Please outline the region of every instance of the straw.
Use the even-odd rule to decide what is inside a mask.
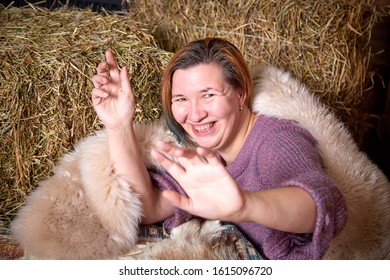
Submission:
[[[160,117],[160,75],[171,54],[158,48],[153,38],[143,26],[127,17],[107,13],[97,14],[88,10],[68,9],[64,8],[52,11],[32,5],[22,8],[6,7],[0,6],[0,131],[1,146],[0,157],[1,168],[0,177],[0,219],[10,220],[19,206],[24,203],[26,197],[39,181],[49,176],[52,169],[63,155],[70,150],[77,141],[102,127],[92,107],[90,96],[93,86],[90,78],[95,74],[98,63],[103,60],[105,50],[110,49],[115,53],[120,66],[128,65],[136,100],[135,121],[144,122]]]

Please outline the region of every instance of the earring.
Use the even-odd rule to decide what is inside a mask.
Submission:
[[[240,106],[239,111],[242,111],[243,107],[242,109],[242,106]]]

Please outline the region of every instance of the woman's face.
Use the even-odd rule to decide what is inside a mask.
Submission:
[[[242,95],[236,91],[224,80],[222,69],[218,64],[210,64],[201,64],[185,69],[180,69],[175,71],[172,78],[172,112],[175,119],[198,145],[206,148],[215,149],[222,152],[231,149],[241,125],[240,110],[240,104],[243,104]]]

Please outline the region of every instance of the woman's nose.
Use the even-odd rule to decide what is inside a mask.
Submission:
[[[190,107],[188,115],[191,122],[198,122],[200,121],[207,116],[207,112],[203,106],[197,102],[193,102]]]

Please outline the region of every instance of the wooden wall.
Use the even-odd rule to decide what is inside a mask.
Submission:
[[[366,111],[378,115],[380,118],[372,120],[373,126],[365,138],[363,144],[362,149],[367,152],[371,159],[379,165],[379,166],[386,174],[390,179],[390,0],[382,0],[381,5],[387,12],[387,16],[382,17],[378,23],[373,28],[371,40],[371,51],[373,55],[371,62],[371,70],[375,72],[375,86],[369,96],[362,105]]]

